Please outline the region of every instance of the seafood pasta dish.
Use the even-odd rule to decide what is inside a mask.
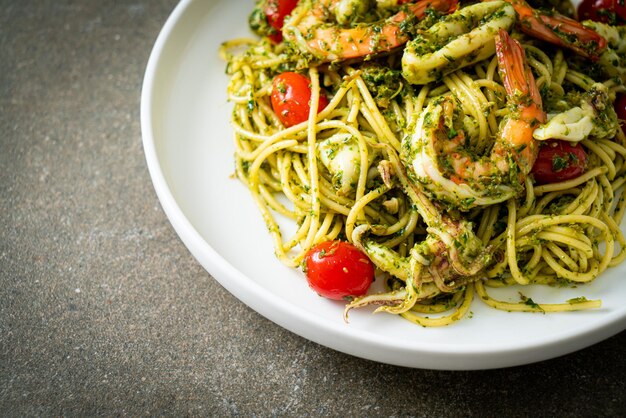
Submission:
[[[228,96],[234,107],[232,114],[236,175],[249,190],[272,237],[276,257],[286,265],[303,270],[311,289],[324,297],[346,301],[345,311],[373,304],[380,311],[399,315],[422,326],[444,326],[466,316],[473,298],[500,310],[536,312],[570,311],[599,308],[602,301],[586,299],[582,284],[602,279],[602,274],[626,259],[626,246],[620,225],[626,206],[622,192],[626,179],[626,32],[624,7],[607,0],[602,11],[584,1],[576,11],[570,3],[557,0],[500,0],[484,1],[444,0],[262,0],[250,5],[249,24],[255,37],[224,42],[220,51],[229,75]],[[525,286],[579,287],[581,297],[549,303],[524,296]],[[493,289],[515,285],[514,297],[504,301],[493,296]],[[279,225],[286,219],[295,226],[288,235]]]

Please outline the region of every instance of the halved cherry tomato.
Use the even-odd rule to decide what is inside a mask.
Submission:
[[[274,78],[273,87],[271,95],[272,108],[286,128],[292,126],[307,120],[310,110],[311,90],[309,78],[301,74],[293,72],[285,72]],[[319,99],[318,113],[324,109],[329,103],[325,93],[321,92]]]
[[[344,300],[353,296],[360,296],[365,294],[369,288],[374,278],[375,268],[370,259],[360,250],[348,242],[335,240],[321,243],[309,250],[305,257],[305,271],[310,287],[320,295],[327,298],[337,300]]]
[[[622,129],[626,131],[626,94],[619,94],[615,100],[614,107]]]
[[[532,169],[535,181],[539,184],[548,184],[572,179],[577,177],[584,173],[587,159],[587,156],[581,145],[571,145],[568,141],[554,140],[543,144],[540,149],[537,159]]]
[[[601,22],[613,24],[622,24],[626,22],[626,5],[624,0],[583,0],[578,7],[578,20],[582,21],[588,19]]]
[[[276,32],[268,36],[274,43],[278,43],[282,42],[282,29],[285,17],[291,13],[298,3],[298,0],[268,0],[265,6],[264,11],[269,25],[276,30]]]

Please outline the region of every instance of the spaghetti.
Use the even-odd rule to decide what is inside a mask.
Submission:
[[[556,304],[538,303],[522,296],[518,302],[496,300],[488,289],[516,285],[570,285],[590,282],[626,258],[626,243],[619,227],[626,207],[622,192],[626,179],[626,138],[615,117],[611,133],[601,139],[589,134],[580,143],[588,155],[584,174],[569,180],[539,185],[531,175],[521,179],[520,192],[498,203],[465,207],[441,201],[407,173],[406,141],[432,104],[443,97],[452,97],[459,105],[457,118],[469,139],[472,154],[483,155],[491,150],[505,118],[513,116],[495,55],[439,76],[437,80],[420,85],[409,84],[402,76],[402,48],[359,62],[337,61],[321,64],[286,42],[275,44],[264,37],[260,39],[238,39],[224,43],[220,52],[228,64],[228,99],[233,103],[232,124],[234,132],[236,175],[250,191],[273,239],[276,257],[286,265],[299,268],[307,252],[318,242],[339,239],[350,241],[361,247],[378,267],[387,291],[357,298],[348,303],[346,310],[371,304],[423,326],[443,326],[466,316],[474,296],[493,308],[509,311],[548,312],[599,308],[601,301],[579,298]],[[562,48],[556,48],[516,32],[513,26],[509,30],[521,41],[547,113],[563,113],[601,86],[607,106],[611,106],[616,94],[625,91],[622,79],[613,77]],[[271,106],[272,79],[285,70],[299,71],[310,79],[311,96],[308,120],[286,128]],[[298,226],[292,236],[284,237],[278,219],[286,217]],[[342,152],[351,168],[333,166],[332,158]],[[459,247],[458,233],[449,231],[469,232],[471,239]],[[330,102],[318,112],[321,96],[328,96]],[[467,274],[459,274],[461,264],[467,267]],[[295,12],[304,14],[301,4]]]

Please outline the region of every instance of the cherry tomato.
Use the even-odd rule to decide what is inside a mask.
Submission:
[[[311,90],[309,78],[301,74],[292,72],[284,72],[276,77],[273,82],[273,87],[271,95],[272,108],[286,128],[295,125],[307,120],[310,110]],[[318,113],[327,106],[329,102],[325,94],[321,91],[319,99]]]
[[[298,3],[298,0],[268,0],[265,6],[264,11],[269,25],[276,30],[276,32],[268,36],[274,43],[278,43],[282,42],[282,29],[285,17],[291,14],[291,13]]]
[[[626,93],[618,95],[614,104],[614,107],[622,129],[626,131]]]
[[[581,145],[572,145],[566,141],[554,140],[546,143],[541,146],[537,159],[533,167],[532,171],[535,181],[539,184],[548,184],[572,179],[577,177],[584,173],[587,156]]]
[[[582,21],[588,19],[601,22],[613,24],[626,23],[626,3],[622,0],[583,0],[578,7],[578,20]]]
[[[344,241],[328,241],[319,244],[308,251],[305,257],[305,271],[310,287],[320,295],[327,298],[337,300],[344,300],[350,297],[364,295],[369,288],[374,278],[375,268],[370,259],[361,251],[353,245]]]

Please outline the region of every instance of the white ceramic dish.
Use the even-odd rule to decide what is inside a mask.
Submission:
[[[160,201],[175,230],[197,260],[228,290],[243,302],[267,318],[299,335],[328,347],[363,358],[403,366],[437,369],[484,369],[526,364],[565,354],[593,344],[626,328],[626,265],[612,270],[590,285],[573,289],[525,288],[523,293],[537,301],[560,301],[579,296],[603,299],[603,308],[594,311],[546,315],[501,312],[489,308],[477,301],[472,306],[472,316],[446,328],[424,329],[395,316],[382,314],[372,315],[370,310],[351,311],[349,325],[342,320],[343,304],[323,299],[309,289],[301,273],[283,266],[273,255],[272,243],[260,215],[246,189],[230,175],[234,172],[233,151],[229,121],[231,106],[226,100],[225,64],[218,57],[218,47],[224,40],[248,34],[246,22],[252,2],[185,0],[180,3],[166,23],[156,42],[147,67],[142,93],[141,116],[144,146],[149,170]]]

